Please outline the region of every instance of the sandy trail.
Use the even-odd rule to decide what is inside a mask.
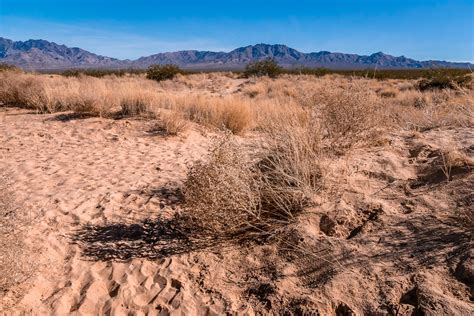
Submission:
[[[114,121],[98,118],[67,120],[67,116],[47,115],[38,115],[19,110],[3,109],[0,115],[0,168],[11,172],[17,199],[26,205],[36,220],[35,228],[28,237],[29,241],[42,246],[42,251],[33,259],[41,263],[38,278],[14,310],[42,314],[92,314],[111,313],[115,315],[125,315],[130,311],[150,315],[175,311],[190,314],[207,311],[220,312],[223,308],[223,302],[215,302],[203,293],[195,293],[186,282],[186,273],[192,269],[188,254],[170,255],[165,259],[149,259],[129,253],[121,254],[115,262],[97,256],[94,261],[85,259],[80,252],[80,240],[70,242],[76,231],[88,225],[107,226],[119,222],[124,225],[171,214],[179,195],[173,186],[184,178],[188,164],[205,153],[208,142],[198,131],[193,130],[181,138],[165,138],[147,133],[145,124],[131,120]],[[122,238],[134,229],[122,232],[119,225],[117,229],[106,234],[110,238]],[[82,235],[85,239],[93,233]]]

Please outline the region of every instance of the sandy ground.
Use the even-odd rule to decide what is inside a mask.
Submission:
[[[186,137],[169,139],[149,134],[142,122],[105,120],[98,118],[83,120],[58,121],[56,116],[39,116],[8,110],[1,113],[0,125],[1,165],[2,169],[11,171],[17,199],[26,203],[36,219],[36,224],[29,237],[30,242],[44,246],[41,253],[35,254],[35,260],[41,261],[41,268],[30,288],[14,310],[43,314],[55,314],[62,315],[75,312],[86,315],[100,313],[126,314],[131,310],[154,314],[169,310],[180,310],[185,313],[194,314],[202,308],[219,311],[223,308],[221,302],[209,302],[207,295],[194,292],[184,281],[193,263],[188,262],[188,256],[157,256],[151,260],[146,258],[148,249],[138,249],[144,254],[124,253],[118,261],[104,260],[99,255],[86,261],[81,252],[81,247],[72,240],[76,231],[87,225],[111,225],[106,238],[134,238],[133,226],[121,235],[120,226],[114,231],[114,223],[125,225],[167,215],[167,211],[171,211],[179,197],[173,182],[182,180],[186,173],[188,164],[205,153],[207,141],[197,131],[190,131]]]
[[[474,313],[473,227],[458,219],[473,213],[473,167],[454,168],[449,182],[444,179],[435,165],[444,141],[451,140],[472,159],[474,132],[467,128],[432,130],[421,133],[390,135],[387,146],[356,152],[338,161],[327,162],[327,168],[333,171],[326,181],[326,194],[318,199],[317,205],[301,216],[298,221],[264,244],[238,245],[216,241],[197,242],[175,229],[172,216],[180,206],[182,198],[179,188],[191,163],[204,156],[210,139],[194,124],[186,134],[178,137],[166,137],[149,132],[151,122],[94,118],[78,119],[65,114],[39,115],[24,110],[0,108],[0,169],[11,176],[16,200],[31,213],[33,225],[25,241],[40,248],[31,258],[38,266],[37,273],[21,285],[23,290],[21,297],[8,292],[0,301],[5,314],[80,315],[184,315],[235,313],[240,314],[299,314],[316,311],[323,315],[358,315],[374,313],[390,315],[414,315],[418,313],[437,315],[466,315]]]

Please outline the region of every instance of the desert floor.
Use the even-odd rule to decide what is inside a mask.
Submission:
[[[322,315],[346,315],[374,313],[393,315],[437,314],[466,315],[474,313],[474,247],[472,226],[464,224],[462,214],[472,212],[474,174],[471,166],[452,167],[450,180],[433,164],[438,164],[447,139],[472,160],[474,153],[474,129],[467,127],[440,127],[417,132],[401,131],[386,135],[385,145],[353,150],[350,154],[326,161],[325,167],[329,175],[326,193],[292,223],[282,228],[281,234],[253,242],[200,238],[176,228],[173,215],[181,210],[183,201],[181,188],[189,167],[208,152],[213,132],[193,122],[179,136],[168,136],[152,131],[153,121],[130,118],[115,119],[76,116],[69,113],[38,114],[28,109],[0,107],[0,167],[15,205],[25,212],[25,247],[29,249],[24,260],[36,267],[1,297],[0,310],[7,314],[137,315],[260,314],[298,314],[317,312]]]

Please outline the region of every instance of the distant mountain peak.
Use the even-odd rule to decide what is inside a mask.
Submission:
[[[368,68],[389,69],[402,68],[406,69],[417,68],[443,67],[456,68],[474,68],[474,64],[466,63],[455,63],[443,61],[418,61],[403,56],[397,57],[386,54],[381,51],[368,55],[347,54],[335,52],[323,51],[308,53],[303,53],[284,44],[269,44],[261,43],[240,47],[228,52],[219,52],[191,50],[161,53],[143,57],[133,61],[127,60],[121,60],[92,53],[77,47],[69,47],[42,39],[22,41],[14,41],[0,37],[0,62],[10,63],[26,69],[55,69],[78,68],[145,68],[153,64],[176,64],[184,68],[207,70],[224,70],[243,69],[247,63],[268,58],[273,58],[282,66],[291,68],[300,67],[320,67],[336,69],[364,69]]]
[[[89,68],[94,67],[120,67],[124,63],[118,59],[97,55],[77,47],[72,48],[42,39],[32,39],[24,41],[14,41],[0,37],[0,62],[10,63],[26,69],[61,69],[79,67]]]

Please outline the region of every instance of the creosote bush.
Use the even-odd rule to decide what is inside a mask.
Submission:
[[[244,74],[246,78],[254,76],[258,77],[263,76],[267,76],[271,78],[275,78],[284,71],[283,70],[274,59],[267,59],[259,61],[252,62],[247,65]]]
[[[452,73],[449,71],[441,69],[437,69],[432,71],[431,75],[427,78],[421,79],[417,84],[417,86],[420,91],[433,90],[449,89],[470,88],[472,80],[472,74],[462,74]]]
[[[174,78],[177,74],[182,73],[182,71],[178,66],[170,64],[165,64],[167,65],[153,65],[148,68],[146,75],[147,78],[152,80],[159,81],[169,80]]]

